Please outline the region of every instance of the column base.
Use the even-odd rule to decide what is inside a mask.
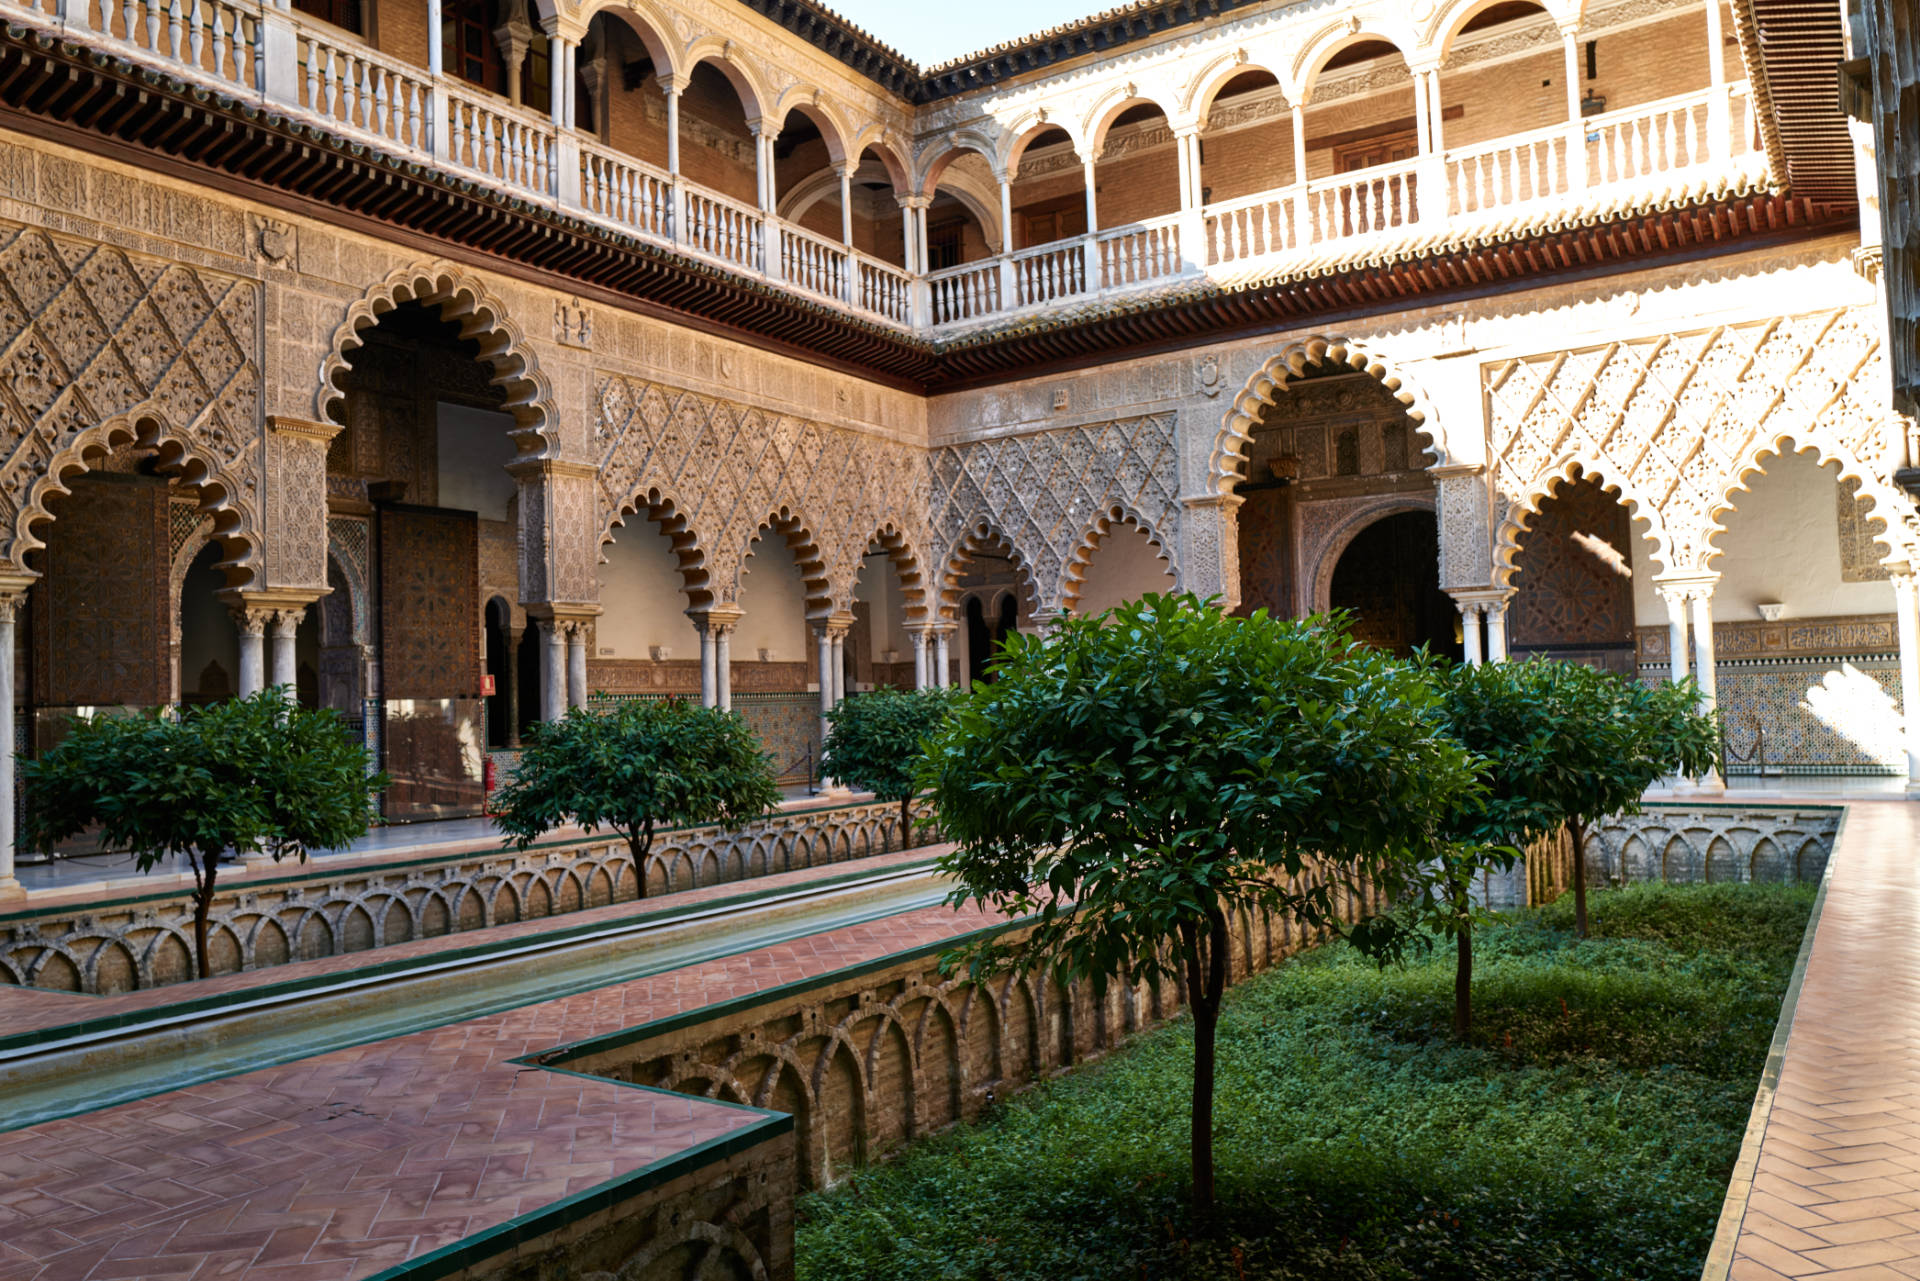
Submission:
[[[1726,784],[1718,773],[1715,771],[1696,779],[1681,781],[1674,789],[1675,795],[1705,796],[1710,795],[1724,795],[1727,790]]]
[[[0,877],[0,902],[19,901],[26,899],[27,892],[24,886],[12,875]]]
[[[1920,780],[1914,780],[1910,779],[1907,783],[1904,792],[1907,799],[1914,800],[1920,800]]]

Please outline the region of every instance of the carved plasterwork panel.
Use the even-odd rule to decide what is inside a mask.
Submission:
[[[1041,608],[1056,609],[1071,602],[1067,572],[1102,519],[1129,518],[1143,528],[1168,558],[1175,579],[1182,582],[1180,553],[1173,540],[1179,524],[1175,414],[1163,413],[944,447],[931,454],[933,532],[948,565],[983,523],[1006,538],[1028,570]]]
[[[1504,517],[1499,546],[1501,572],[1510,577],[1517,532],[1550,491],[1577,467],[1614,489],[1648,522],[1661,570],[1676,575],[1705,573],[1719,550],[1711,545],[1742,476],[1789,438],[1857,482],[1875,517],[1894,514],[1885,537],[1903,557],[1914,545],[1913,506],[1889,481],[1889,447],[1898,441],[1886,427],[1884,372],[1874,316],[1867,310],[1837,310],[1634,340],[1573,352],[1551,352],[1490,366],[1484,371],[1497,487]]]
[[[1883,581],[1891,578],[1891,572],[1884,560],[1885,548],[1880,540],[1884,537],[1885,520],[1873,515],[1871,505],[1860,500],[1858,480],[1848,479],[1836,487],[1836,516],[1843,582]]]
[[[912,587],[925,541],[929,486],[923,451],[910,445],[622,375],[602,374],[597,381],[594,441],[600,466],[596,510],[599,543],[613,536],[615,522],[635,510],[670,509],[683,528],[676,539],[684,573],[723,606],[737,603],[742,566],[756,533],[771,519],[786,514],[787,536],[818,596],[810,607],[815,613],[850,609],[855,585],[868,544],[888,530],[905,545],[896,556],[908,584],[910,613],[921,607]]]
[[[28,526],[45,515],[44,500],[59,489],[58,474],[117,444],[138,437],[183,461],[232,556],[231,576],[243,581],[256,572],[261,420],[258,342],[259,290],[255,283],[0,222],[0,436],[11,448],[0,464],[0,562],[18,565],[23,554],[40,544]]]

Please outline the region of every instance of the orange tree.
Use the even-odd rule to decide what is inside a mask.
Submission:
[[[1349,641],[1338,616],[1291,622],[1224,616],[1211,602],[1187,596],[1149,596],[1095,619],[1067,618],[1047,638],[1013,636],[995,665],[995,679],[960,699],[929,745],[922,776],[955,849],[942,862],[959,883],[951,901],[990,906],[1031,926],[1016,942],[990,936],[947,958],[979,974],[1006,969],[1048,972],[1063,982],[1174,981],[1185,986],[1194,1024],[1194,1076],[1191,1106],[1192,1201],[1196,1220],[1210,1218],[1214,1195],[1212,1121],[1216,1027],[1229,964],[1229,922],[1243,913],[1290,914],[1309,926],[1336,925],[1343,890],[1368,885],[1402,888],[1412,866],[1425,859],[1455,798],[1479,787],[1471,757],[1444,732],[1436,693],[1420,669]]]

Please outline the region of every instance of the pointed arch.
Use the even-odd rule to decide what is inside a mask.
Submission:
[[[1077,612],[1081,591],[1093,554],[1116,526],[1133,526],[1145,534],[1150,545],[1166,565],[1169,575],[1175,575],[1173,554],[1166,537],[1151,522],[1129,503],[1117,500],[1096,515],[1084,530],[1069,555],[1063,568],[1059,608]]]
[[[1819,468],[1837,464],[1836,484],[1852,479],[1860,484],[1855,496],[1870,504],[1866,519],[1882,524],[1882,530],[1869,536],[1884,549],[1883,559],[1913,561],[1920,556],[1913,529],[1902,519],[1902,512],[1912,515],[1912,503],[1902,501],[1902,492],[1879,478],[1843,444],[1818,431],[1784,430],[1755,437],[1742,457],[1730,469],[1728,482],[1716,488],[1717,501],[1707,513],[1695,544],[1700,550],[1698,569],[1711,573],[1712,563],[1726,550],[1713,544],[1715,539],[1726,530],[1725,519],[1735,508],[1734,494],[1749,491],[1748,476],[1764,472],[1767,458],[1810,452]]]
[[[909,622],[923,621],[930,616],[930,588],[925,557],[893,520],[885,520],[874,530],[860,548],[877,545],[885,552],[900,581],[904,599],[904,611]],[[851,604],[861,558],[851,560],[852,571],[846,582],[835,585],[834,598]]]
[[[1522,539],[1544,503],[1562,488],[1582,478],[1594,480],[1607,493],[1629,509],[1629,537],[1651,541],[1648,553],[1661,573],[1674,572],[1671,543],[1661,510],[1628,479],[1615,475],[1605,463],[1580,455],[1567,455],[1544,470],[1516,496],[1497,496],[1506,500],[1494,538],[1494,584],[1511,587]]]
[[[1266,362],[1248,380],[1226,411],[1209,460],[1209,493],[1230,495],[1243,476],[1244,448],[1264,407],[1272,405],[1276,396],[1313,369],[1343,368],[1375,377],[1403,405],[1416,428],[1429,442],[1425,449],[1437,466],[1454,462],[1454,451],[1448,447],[1445,427],[1422,391],[1392,364],[1355,340],[1335,335],[1312,335],[1288,344]]]
[[[336,327],[320,370],[320,385],[315,402],[316,419],[338,421],[333,411],[343,400],[351,353],[363,345],[362,331],[375,326],[384,314],[409,301],[437,308],[442,319],[458,325],[461,339],[478,342],[481,360],[494,370],[493,383],[505,392],[505,408],[515,419],[513,438],[522,459],[555,457],[560,453],[559,418],[550,380],[541,372],[523,329],[508,315],[504,304],[477,278],[450,263],[436,262],[398,268],[347,308],[345,319]]]
[[[783,541],[799,570],[805,592],[806,619],[811,622],[825,619],[835,612],[836,603],[820,541],[812,531],[818,526],[795,508],[783,504],[747,531],[728,581],[720,584],[722,603],[733,604],[738,602],[747,561],[754,553],[752,544],[764,538]]]
[[[252,478],[240,475],[252,454],[244,451],[231,467],[220,462],[194,430],[175,427],[151,402],[78,432],[50,458],[41,475],[28,487],[12,528],[12,559],[23,566],[26,553],[46,546],[34,528],[53,518],[46,505],[51,498],[71,493],[69,481],[90,471],[116,449],[131,445],[158,450],[158,467],[177,474],[198,495],[201,515],[213,517],[212,539],[219,544],[222,558],[218,566],[230,587],[247,587],[259,576],[259,532],[254,525],[254,514],[242,497],[252,486]]]
[[[963,594],[960,578],[969,562],[978,554],[992,547],[1005,546],[1010,552],[1015,575],[1033,610],[1037,612],[1043,603],[1042,590],[1029,555],[987,515],[981,514],[967,522],[950,546],[943,560],[938,590],[937,616],[946,622],[958,619],[957,607]]]
[[[710,606],[713,602],[706,547],[675,500],[658,486],[637,485],[612,510],[604,523],[596,546],[599,550],[615,540],[615,529],[625,525],[628,516],[638,516],[652,523],[669,542],[690,608],[697,610]],[[605,564],[605,553],[600,551],[600,561]]]

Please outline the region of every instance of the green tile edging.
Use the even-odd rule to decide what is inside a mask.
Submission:
[[[586,844],[624,843],[624,836],[605,828],[571,837],[538,842],[521,849],[507,837],[497,848],[479,844],[487,838],[474,837],[470,848],[409,857],[399,850],[391,861],[373,855],[347,866],[332,867],[323,861],[330,853],[304,858],[294,865],[301,870],[265,877],[246,876],[243,880],[224,882],[218,892],[246,892],[304,882],[325,883],[402,870],[438,866],[503,855],[521,856]],[[189,887],[143,893],[128,893],[108,898],[35,907],[31,906],[0,912],[0,928],[49,916],[74,916],[172,900],[191,901],[193,890]],[[892,806],[897,817],[897,803],[874,799],[809,806],[766,817],[817,815],[873,806]],[[716,830],[744,831],[751,823],[725,830],[719,823],[661,828],[656,831],[655,840],[676,833]],[[222,870],[239,869],[242,860],[222,858]],[[75,884],[73,892],[84,890],[86,882]],[[37,893],[66,893],[62,890],[33,891]],[[104,851],[94,851],[78,857],[92,857]],[[461,843],[457,837],[447,843]]]
[[[881,869],[854,870],[795,885],[762,888],[745,893],[591,922],[577,922],[512,938],[500,938],[418,956],[379,961],[369,965],[183,1000],[74,1023],[61,1024],[0,1038],[0,1051],[29,1048],[42,1042],[136,1027],[144,1022],[190,1014],[213,1013],[232,1005],[300,994],[348,980],[403,976],[408,970],[484,958],[506,950],[563,944],[575,936],[672,920],[691,911],[705,912],[745,906],[770,897],[830,888],[842,884],[930,867],[939,860],[928,856]],[[19,988],[89,1001],[113,1000],[115,996]],[[631,900],[636,908],[660,900]]]
[[[1803,984],[1848,819],[1848,806],[1822,807],[1840,810],[1839,824],[1789,982],[1756,1091],[1755,1099],[1702,1275],[1702,1281],[1728,1281],[1738,1239],[1752,1193],[1760,1152],[1768,1125]]]
[[[545,1069],[625,1089],[634,1089],[696,1104],[707,1104],[752,1114],[760,1120],[533,1210],[372,1275],[367,1281],[440,1281],[551,1235],[580,1220],[610,1210],[640,1194],[724,1161],[794,1129],[794,1116],[722,1100],[689,1095],[558,1068]]]

